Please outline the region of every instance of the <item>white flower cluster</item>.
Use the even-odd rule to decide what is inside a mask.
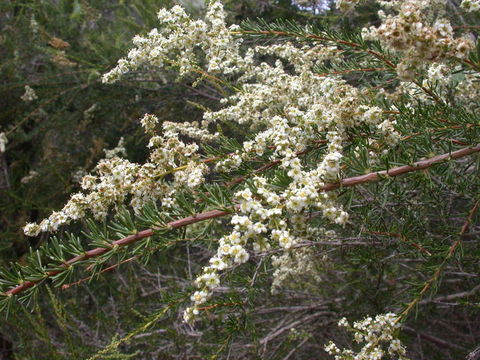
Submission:
[[[429,65],[426,72],[426,76],[423,80],[421,85],[424,87],[433,87],[437,95],[444,99],[451,98],[455,104],[462,105],[464,109],[474,113],[480,111],[480,104],[478,100],[480,97],[480,80],[478,74],[474,72],[463,72],[461,76],[455,75],[461,72],[462,70],[460,65],[450,66],[443,64],[434,63]],[[396,90],[396,94],[404,94],[413,99],[428,103],[435,101],[425,93],[418,85],[411,82],[402,82]],[[393,94],[383,94],[390,97]],[[412,104],[409,105],[413,109]]]
[[[429,65],[427,72],[427,79],[425,79],[423,85],[426,86],[428,85],[427,81],[433,84],[444,86],[449,84],[451,79],[450,76],[450,69],[444,64],[434,64]]]
[[[353,10],[358,4],[361,1],[359,0],[335,0],[335,4],[338,9],[345,12]]]
[[[200,160],[197,154],[198,147],[195,143],[187,144],[179,140],[179,135],[168,124],[163,129],[163,136],[155,135],[151,138],[149,145],[152,149],[149,161],[142,165],[130,162],[117,156],[125,151],[122,138],[115,149],[106,151],[106,159],[100,161],[96,168],[96,175],[87,175],[83,177],[81,184],[83,191],[73,195],[61,211],[55,212],[38,224],[32,223],[26,225],[24,229],[25,235],[34,236],[46,231],[54,232],[61,226],[83,217],[89,212],[97,219],[104,218],[112,207],[128,201],[136,212],[147,203],[154,200],[160,200],[165,207],[170,207],[173,203],[172,196],[177,188],[182,186],[193,187],[198,186],[203,181],[208,169]],[[174,171],[176,182],[172,184],[162,180],[164,176]],[[157,123],[159,120],[150,115],[150,122]]]
[[[73,195],[61,211],[53,212],[49,218],[45,219],[38,224],[31,223],[26,225],[24,229],[25,234],[31,236],[35,236],[42,232],[50,231],[54,233],[61,225],[68,224],[70,221],[79,219],[85,216],[86,210],[90,210],[96,218],[101,218],[106,216],[111,205],[123,202],[127,188],[131,187],[134,181],[135,175],[138,170],[138,166],[130,163],[126,160],[115,157],[111,159],[101,161],[97,166],[97,170],[98,176],[86,175],[82,181],[82,189],[90,191],[87,195],[80,193]]]
[[[34,14],[32,14],[30,20],[30,28],[33,34],[36,35],[38,34],[39,30],[39,26],[38,22],[37,22]]]
[[[26,85],[25,88],[25,92],[21,97],[21,99],[25,102],[30,102],[36,100],[38,97],[35,92],[33,88],[32,88],[28,85]]]
[[[316,263],[318,263],[315,252],[310,247],[303,247],[286,252],[279,256],[272,256],[272,264],[275,268],[271,289],[272,294],[276,294],[287,285],[293,281],[295,284],[300,277],[304,278],[308,277],[319,283],[322,279]],[[323,261],[327,261],[324,257]]]
[[[121,137],[116,147],[112,149],[106,149],[104,150],[106,159],[110,159],[117,156],[120,157],[125,156],[127,155],[126,150],[124,146],[124,139],[125,138]]]
[[[184,314],[184,320],[191,322],[199,312],[199,307],[205,299],[210,298],[214,288],[218,286],[219,272],[245,262],[250,258],[246,246],[250,246],[254,252],[264,251],[274,247],[287,250],[300,241],[300,236],[307,236],[309,230],[307,225],[308,219],[307,211],[311,209],[322,209],[324,217],[333,222],[343,225],[348,219],[348,214],[339,207],[335,200],[335,195],[331,193],[320,192],[316,189],[325,183],[320,179],[339,171],[338,164],[339,160],[334,156],[324,158],[317,169],[310,171],[304,171],[298,158],[291,158],[286,161],[288,172],[294,178],[290,185],[285,190],[278,193],[272,189],[266,177],[257,177],[253,179],[254,189],[246,188],[236,193],[235,197],[240,209],[240,214],[233,216],[231,220],[234,230],[228,235],[220,239],[217,254],[210,259],[210,265],[203,269],[203,274],[197,278],[196,283],[201,293],[206,295],[200,303],[195,300],[194,306],[187,309]],[[216,278],[214,287],[203,279]],[[333,145],[337,135],[330,134]]]
[[[210,133],[207,129],[200,128],[200,124],[196,121],[180,123],[169,122],[165,121],[163,125],[164,130],[169,131],[175,131],[190,138],[197,140],[200,142],[210,142],[215,140],[219,138],[219,133],[213,133],[215,134]]]
[[[480,0],[463,0],[461,4],[462,9],[463,8],[467,11],[471,12],[480,10]]]
[[[218,162],[215,167],[216,170],[220,172],[230,172],[235,170],[239,168],[239,167],[242,163],[242,158],[238,153],[232,154],[231,154],[224,159],[219,161]]]
[[[84,168],[80,167],[79,167],[73,172],[72,177],[72,183],[76,184],[80,184],[82,183],[82,179],[88,174],[86,170]]]
[[[384,10],[380,10],[378,14],[382,22],[380,27],[363,28],[362,32],[365,39],[379,40],[402,55],[402,60],[396,67],[399,78],[403,80],[393,93],[387,93],[381,89],[379,93],[393,100],[399,100],[398,96],[405,95],[410,98],[426,102],[432,102],[432,96],[426,93],[424,88],[434,88],[434,92],[443,98],[454,97],[455,103],[460,104],[472,112],[478,111],[479,107],[477,99],[480,93],[480,87],[478,83],[478,76],[474,73],[463,72],[462,76],[451,76],[462,70],[457,61],[451,62],[451,58],[463,59],[475,46],[473,36],[467,34],[459,38],[454,38],[453,29],[449,22],[443,18],[446,14],[446,0],[390,0],[386,1],[376,0]],[[468,10],[474,11],[479,6],[480,2],[475,0],[471,1],[465,0],[463,7]],[[424,69],[426,74],[421,83],[417,84],[412,82],[415,78],[419,78]]]
[[[306,71],[310,71],[313,67],[322,63],[326,60],[335,60],[337,48],[334,46],[312,46],[307,45],[300,47],[295,46],[290,42],[279,44],[274,44],[267,46],[255,46],[255,52],[261,55],[272,55],[287,60],[291,66],[293,66],[297,73],[301,73]]]
[[[470,74],[466,73],[464,79],[457,84],[454,89],[454,93],[456,101],[460,103],[464,104],[465,108],[469,110],[474,113],[480,112],[480,79],[478,74],[472,73]]]
[[[82,185],[85,192],[74,195],[64,208],[39,224],[27,224],[25,232],[33,236],[40,231],[54,231],[61,225],[81,217],[89,210],[95,217],[103,217],[112,206],[129,200],[135,211],[150,200],[159,200],[167,208],[173,205],[172,194],[180,187],[195,187],[202,183],[210,168],[199,160],[197,143],[185,144],[178,138],[181,133],[201,142],[215,140],[219,136],[208,131],[209,125],[216,122],[235,122],[252,131],[252,140],[244,142],[243,149],[219,163],[218,170],[228,171],[241,166],[243,162],[268,153],[271,161],[277,161],[290,180],[289,186],[280,189],[270,186],[272,178],[257,176],[252,184],[234,194],[239,206],[239,213],[230,219],[234,230],[220,239],[217,253],[196,280],[198,290],[192,296],[195,305],[185,311],[185,320],[192,321],[220,283],[220,272],[248,261],[250,252],[264,251],[272,247],[288,250],[300,240],[311,238],[314,231],[307,226],[311,211],[321,214],[326,221],[343,226],[348,222],[348,215],[337,202],[335,193],[320,190],[325,183],[341,179],[341,163],[348,130],[357,126],[369,126],[375,136],[387,139],[386,145],[395,145],[398,135],[394,129],[395,123],[384,116],[380,108],[365,104],[361,92],[340,78],[319,76],[313,70],[319,63],[336,58],[336,48],[330,47],[322,48],[315,44],[298,47],[291,43],[252,47],[242,53],[239,46],[242,41],[233,37],[234,27],[227,28],[223,9],[220,1],[211,1],[204,21],[190,19],[179,6],[158,12],[160,27],[151,31],[146,37],[134,37],[135,49],[102,79],[107,82],[115,81],[122,75],[141,66],[157,69],[174,66],[178,68],[180,75],[199,72],[202,61],[198,59],[199,49],[205,53],[206,71],[229,76],[235,75],[238,91],[221,102],[225,106],[217,111],[205,111],[202,123],[162,123],[162,136],[155,131],[159,122],[153,115],[147,115],[140,121],[151,138],[149,144],[151,151],[150,160],[144,165],[133,164],[117,157],[102,161],[97,168],[97,176],[85,176]],[[323,153],[317,164],[308,166],[296,155],[315,145],[317,139],[325,142]],[[272,63],[258,62],[265,54],[278,59]],[[164,175],[174,173],[174,181],[159,181]]]
[[[6,144],[8,143],[8,139],[5,133],[6,132],[1,132],[0,135],[0,153],[1,153],[5,152],[6,148]]]
[[[397,331],[401,326],[397,322],[398,316],[393,313],[386,313],[388,314],[378,315],[374,318],[368,317],[351,325],[348,323],[347,319],[344,318],[339,321],[338,325],[346,328],[354,333],[354,339],[358,344],[362,344],[362,348],[358,351],[354,351],[349,349],[339,349],[335,343],[331,342],[325,346],[326,352],[335,356],[335,360],[379,360],[386,358],[404,360],[409,360],[406,356],[406,350],[396,335]]]
[[[238,57],[238,50],[241,40],[234,40],[230,32],[237,27],[227,28],[225,24],[225,14],[221,4],[217,1],[212,1],[209,7],[204,21],[191,19],[180,6],[175,6],[170,10],[163,9],[159,11],[158,16],[160,27],[152,29],[146,37],[137,36],[132,40],[137,47],[129,52],[127,59],[121,59],[115,68],[103,76],[103,82],[114,82],[126,73],[146,64],[157,67],[172,66],[178,68],[180,76],[192,72],[196,67],[196,48],[200,48],[204,51],[207,62],[207,70],[211,72],[220,71],[224,73],[232,73],[237,71],[236,64],[242,59]]]
[[[444,7],[444,1],[432,0],[405,0],[396,7],[397,15],[382,16],[382,23],[378,28],[372,27],[363,31],[366,38],[378,39],[392,49],[402,53],[402,60],[397,66],[397,71],[400,78],[404,80],[413,80],[418,70],[425,64],[444,61],[448,58],[465,58],[474,47],[474,41],[467,37],[454,38],[453,28],[447,19],[437,19],[431,24],[427,22],[429,9],[433,2],[437,8],[442,3]]]
[[[145,114],[143,118],[140,121],[142,126],[147,134],[154,135],[156,134],[156,127],[159,121],[157,117],[151,114]]]
[[[93,120],[94,118],[94,114],[97,109],[97,104],[94,104],[91,106],[83,112],[83,117],[85,122],[89,122]]]
[[[23,184],[27,184],[31,182],[33,180],[39,176],[39,174],[38,172],[34,170],[30,170],[28,174],[19,181]]]

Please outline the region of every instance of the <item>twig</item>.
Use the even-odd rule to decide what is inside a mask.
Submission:
[[[470,211],[466,221],[462,227],[457,239],[450,247],[448,252],[441,264],[438,267],[433,275],[430,279],[426,281],[422,289],[416,298],[410,302],[402,313],[398,317],[395,322],[397,323],[407,316],[410,311],[418,304],[425,294],[430,288],[438,279],[448,261],[454,254],[457,248],[460,244],[462,240],[463,236],[462,235],[467,231],[470,224],[477,209],[480,204],[480,200],[478,199]]]
[[[308,341],[311,339],[311,336],[308,336],[302,341],[286,355],[283,359],[283,360],[287,360],[298,350]]]
[[[388,170],[374,172],[364,175],[344,179],[338,183],[334,184],[327,184],[320,189],[324,191],[328,191],[343,187],[347,187],[357,185],[363,183],[380,180],[383,177],[395,177],[403,174],[428,168],[437,163],[450,159],[455,159],[470,155],[475,153],[480,152],[480,144],[472,147],[468,147],[454,152],[440,155],[424,160],[413,163],[415,164],[402,166]]]
[[[112,242],[111,247],[95,248],[84,253],[84,254],[73,257],[60,266],[61,269],[48,272],[45,275],[45,279],[38,281],[27,281],[5,292],[5,295],[10,296],[15,295],[32,287],[38,283],[48,278],[58,274],[66,270],[71,266],[76,263],[100,256],[119,247],[131,244],[141,239],[149,237],[155,234],[154,229],[148,229]],[[167,228],[172,229],[180,228],[198,222],[223,216],[228,214],[231,212],[217,210],[213,210],[207,212],[170,222],[166,226]]]
[[[410,244],[422,252],[430,256],[432,255],[431,253],[420,245],[410,240],[405,236],[401,234],[397,233],[384,232],[376,231],[368,231],[367,229],[366,233],[378,235],[387,236],[397,237],[398,238],[405,242]]]
[[[478,285],[472,289],[471,290],[449,295],[438,297],[434,299],[430,300],[424,300],[419,303],[421,304],[425,304],[433,302],[433,303],[438,302],[448,301],[455,300],[455,299],[469,297],[475,295],[479,290],[480,292],[480,285]]]
[[[407,173],[420,170],[425,169],[448,159],[456,159],[476,153],[480,151],[480,144],[473,147],[469,147],[450,153],[440,155],[408,165],[402,166],[385,171],[374,172],[369,174],[348,178],[342,180],[338,183],[332,184],[327,184],[319,189],[323,191],[329,191],[344,187],[354,186],[360,184],[379,180],[386,177],[395,177]],[[95,248],[72,258],[59,266],[60,269],[45,273],[44,279],[37,281],[26,281],[5,292],[4,296],[10,296],[18,294],[53,276],[58,274],[66,270],[71,266],[76,263],[82,262],[91,258],[98,257],[118,248],[124,246],[134,243],[137,241],[154,235],[156,229],[148,229],[112,242],[112,246],[107,248]],[[168,229],[175,229],[203,221],[221,217],[231,214],[236,208],[235,206],[231,211],[217,210],[213,210],[184,218],[167,223],[165,227]],[[459,243],[460,239],[454,245],[453,252]],[[468,223],[466,228],[462,230],[461,234],[465,233],[468,227]]]
[[[461,346],[446,341],[432,335],[427,334],[420,332],[418,332],[414,329],[410,327],[406,326],[402,326],[402,329],[414,334],[418,334],[419,337],[429,342],[437,345],[441,347],[446,348],[461,350],[465,350],[465,348]]]
[[[260,341],[260,345],[266,346],[268,342],[272,340],[286,331],[296,327],[300,325],[303,325],[314,319],[318,317],[327,315],[327,316],[333,313],[329,311],[320,311],[307,316],[295,321],[294,321],[287,325],[282,327],[276,331],[269,334]],[[323,323],[330,323],[332,320],[328,320]]]
[[[134,256],[120,262],[101,270],[97,275],[99,275],[112,270],[123,264],[130,262],[137,259],[138,257],[139,256]],[[91,280],[94,275],[91,275],[91,276],[84,278],[72,283],[62,285],[61,290],[66,290],[70,288],[71,286],[75,286],[87,281]]]
[[[124,337],[118,340],[114,340],[106,347],[89,358],[89,360],[99,359],[100,358],[107,354],[111,351],[119,347],[123,343],[128,342],[132,338],[138,335],[143,333],[152,326],[172,308],[178,301],[171,303],[167,305],[162,309],[157,312],[145,323],[139,326],[133,331]]]
[[[467,356],[467,360],[479,360],[480,358],[480,346],[477,347],[477,348],[470,352]]]

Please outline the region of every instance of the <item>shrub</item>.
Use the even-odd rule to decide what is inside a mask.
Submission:
[[[381,2],[380,26],[361,29],[336,29],[319,25],[302,26],[290,21],[250,22],[228,26],[221,2],[210,1],[204,20],[193,18],[178,6],[158,11],[159,25],[146,34],[133,38],[134,48],[101,78],[105,84],[124,79],[150,84],[175,71],[180,79],[194,79],[193,89],[213,101],[193,104],[203,117],[180,122],[166,120],[157,114],[145,114],[140,122],[149,139],[149,156],[143,163],[126,160],[121,147],[107,153],[63,208],[42,221],[25,225],[25,234],[58,233],[31,254],[26,265],[14,265],[3,272],[1,305],[8,311],[17,301],[29,301],[41,284],[50,280],[54,286],[67,288],[134,260],[147,264],[154,256],[165,260],[159,266],[170,287],[160,294],[156,311],[123,337],[117,338],[91,358],[141,356],[143,350],[134,344],[122,352],[122,347],[161,322],[154,344],[163,356],[266,358],[326,356],[324,350],[338,359],[416,358],[425,352],[466,355],[475,345],[470,336],[478,331],[478,304],[470,301],[480,288],[475,270],[478,259],[479,112],[478,93],[479,50],[469,26],[452,27],[443,1]],[[355,345],[334,324],[344,316],[357,320],[352,323],[343,318],[339,324],[354,333]],[[88,228],[82,233],[61,231],[65,226],[81,222]],[[354,11],[357,1],[336,1],[341,10]],[[453,337],[441,329],[459,326]],[[475,10],[476,2],[464,2],[465,10]],[[187,270],[178,275],[181,263]]]

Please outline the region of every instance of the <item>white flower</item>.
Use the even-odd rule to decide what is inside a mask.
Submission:
[[[374,350],[370,352],[369,357],[372,360],[381,360],[384,354],[382,350],[379,348],[375,348]]]
[[[333,355],[337,354],[341,352],[339,348],[336,345],[336,344],[330,341],[325,347],[325,351],[331,355]]]
[[[217,273],[212,273],[214,272],[210,273],[209,273],[202,276],[202,280],[205,282],[205,286],[206,286],[210,289],[217,288],[220,282],[220,281]]]
[[[344,12],[349,11],[355,8],[356,5],[358,4],[359,0],[335,0],[336,6],[339,9]]]
[[[25,234],[25,235],[33,237],[33,236],[37,236],[40,232],[41,231],[40,226],[34,223],[29,223],[25,225],[23,229]]]
[[[349,327],[349,324],[346,318],[345,317],[341,319],[340,319],[338,323],[338,326],[347,327]]]
[[[197,305],[201,304],[207,301],[208,299],[208,293],[204,291],[195,291],[195,293],[191,296],[191,300]]]
[[[467,11],[471,12],[480,10],[480,0],[463,0],[461,4],[462,9],[463,8]]]
[[[348,213],[344,211],[340,211],[338,215],[335,220],[335,224],[336,223],[340,225],[345,225],[347,222],[349,217]]]
[[[125,138],[121,137],[116,147],[112,149],[104,149],[106,159],[110,159],[116,156],[126,156],[126,150],[124,146],[124,139]],[[119,172],[123,170],[124,169],[118,169],[115,171]]]
[[[149,114],[145,114],[145,115],[140,121],[142,126],[148,134],[149,133],[154,134],[154,131],[159,121],[157,117],[154,115]]]
[[[234,257],[238,254],[242,252],[244,250],[242,246],[238,245],[235,245],[230,248],[229,255],[233,256]]]
[[[249,255],[247,251],[243,248],[235,255],[234,261],[235,263],[239,263],[239,264],[247,262],[249,258]]]
[[[224,256],[230,254],[231,248],[232,246],[229,244],[224,244],[226,243],[222,244],[221,244],[218,250],[218,255],[220,256]]]
[[[1,132],[0,135],[0,153],[1,153],[5,152],[6,148],[6,144],[8,143],[8,140],[6,135],[5,132]]]
[[[349,360],[353,359],[372,360],[381,360],[385,354],[384,347],[388,347],[388,354],[395,358],[399,357],[406,360],[404,356],[406,352],[404,347],[398,339],[394,337],[393,330],[396,326],[397,315],[392,313],[377,315],[375,318],[367,317],[362,320],[353,323],[354,339],[357,343],[362,344],[361,350],[357,353],[349,349],[345,349],[341,350],[332,342],[325,346],[325,350],[330,354],[335,355],[337,360]],[[339,326],[348,327],[348,323],[346,319],[340,319]]]
[[[262,223],[258,222],[253,225],[252,230],[257,234],[259,234],[267,232],[267,227]]]
[[[210,263],[210,267],[219,271],[226,269],[229,266],[219,257],[213,257],[209,260]],[[228,254],[230,252],[228,251],[224,254]]]
[[[25,92],[21,97],[21,99],[25,102],[30,102],[35,100],[39,98],[38,97],[33,89],[28,85],[26,85],[25,88]]]

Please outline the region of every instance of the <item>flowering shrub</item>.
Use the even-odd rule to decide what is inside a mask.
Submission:
[[[139,121],[149,139],[149,157],[143,164],[124,159],[121,144],[98,163],[94,173],[82,177],[82,191],[73,195],[64,207],[39,223],[28,223],[23,230],[30,236],[57,232],[64,226],[84,218],[113,221],[110,232],[102,232],[89,220],[91,237],[96,248],[87,250],[73,234],[63,244],[55,240],[32,258],[37,267],[17,271],[20,278],[2,282],[5,307],[18,295],[50,277],[61,286],[73,267],[93,259],[101,267],[115,254],[132,251],[137,256],[145,255],[153,248],[168,248],[177,228],[186,228],[182,237],[210,243],[210,254],[193,282],[194,288],[185,296],[190,302],[183,311],[184,322],[194,325],[215,308],[230,305],[214,300],[222,288],[224,275],[238,271],[253,258],[266,258],[275,252],[272,291],[277,293],[288,277],[310,273],[317,283],[321,281],[314,253],[306,248],[320,244],[328,246],[355,228],[360,220],[355,215],[355,190],[349,191],[349,187],[427,169],[443,161],[463,158],[479,152],[478,135],[478,72],[480,64],[474,54],[475,42],[470,34],[456,35],[448,20],[436,17],[444,12],[444,1],[410,1],[382,2],[389,14],[380,13],[382,25],[362,30],[362,35],[348,35],[324,29],[301,28],[291,24],[228,26],[221,1],[210,1],[204,20],[193,19],[179,6],[158,11],[159,27],[133,39],[134,47],[103,79],[106,84],[129,78],[148,82],[169,71],[175,70],[180,77],[196,76],[196,84],[207,83],[214,95],[220,97],[217,105],[203,108],[203,121],[170,122],[148,113]],[[445,259],[405,308],[397,307],[398,315],[388,313],[354,323],[351,328],[344,319],[340,324],[351,329],[358,343],[366,342],[357,355],[351,350],[341,350],[332,342],[325,349],[338,359],[380,359],[389,356],[406,359],[406,351],[396,335],[410,311],[439,277],[447,261],[454,253],[461,240],[455,239]],[[478,203],[468,196],[466,201],[472,209],[460,234],[461,238],[474,218]],[[201,222],[219,218],[222,223],[208,233],[200,231]],[[358,1],[336,1],[340,10],[353,10]],[[244,129],[232,142],[227,134],[232,127]],[[431,255],[433,250],[413,242],[415,251]],[[252,38],[273,38],[272,43],[246,41]],[[424,147],[408,140],[424,135]],[[462,6],[474,11],[476,2],[463,1]],[[152,247],[150,237],[168,238]],[[26,88],[25,99],[33,100],[32,92]],[[477,163],[469,167],[469,172],[479,172]],[[356,72],[364,75],[365,79],[348,76]],[[117,214],[115,221],[108,217],[112,212]]]

